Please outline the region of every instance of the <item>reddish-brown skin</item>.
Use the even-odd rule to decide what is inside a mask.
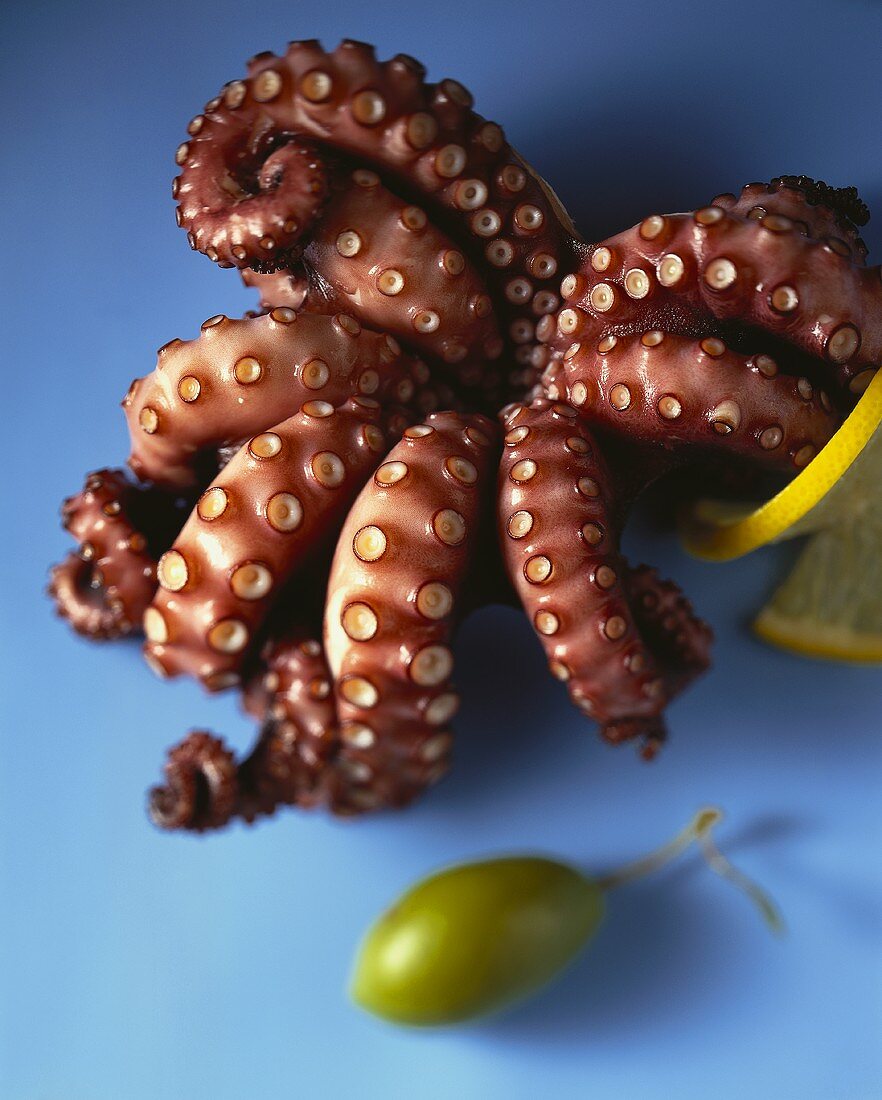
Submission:
[[[152,819],[162,827],[202,831],[221,827],[237,816],[248,822],[273,813],[281,805],[314,806],[326,797],[339,741],[331,681],[320,642],[303,630],[292,630],[282,639],[269,642],[261,650],[258,668],[245,686],[244,707],[261,722],[260,735],[247,757],[238,763],[220,739],[197,730],[171,751],[165,769],[165,783],[150,793],[149,806]]]
[[[566,285],[555,345],[563,349],[575,342],[598,342],[606,335],[655,330],[709,335],[723,325],[759,328],[823,364],[830,385],[840,384],[852,388],[863,371],[875,369],[882,357],[882,312],[879,308],[880,271],[856,264],[825,243],[803,236],[791,221],[767,217],[761,221],[732,214],[713,204],[691,214],[655,216],[591,249],[587,263]]]
[[[336,408],[322,401],[306,402],[300,412],[250,439],[212,480],[171,549],[160,560],[157,571],[160,587],[144,618],[146,653],[152,667],[164,675],[190,674],[199,678],[208,689],[216,690],[237,684],[242,663],[279,593],[339,526],[361,485],[388,448],[389,437],[380,425],[380,406],[371,398],[355,397]]]
[[[516,591],[544,646],[552,674],[565,683],[575,705],[600,723],[603,736],[614,742],[638,736],[650,754],[665,735],[659,717],[662,707],[684,684],[671,670],[682,664],[698,670],[706,664],[709,635],[696,642],[690,635],[707,630],[699,623],[681,643],[691,654],[678,661],[676,634],[686,628],[679,611],[670,629],[661,618],[658,631],[643,631],[638,613],[645,606],[635,599],[633,575],[620,553],[615,486],[596,439],[581,425],[575,408],[539,397],[529,406],[513,406],[505,420],[504,453],[499,472],[498,513],[505,563]]]
[[[288,307],[277,307],[265,316],[235,320],[219,315],[203,322],[200,338],[190,341],[174,340],[159,350],[157,367],[151,375],[133,382],[123,402],[132,444],[129,464],[141,479],[173,488],[188,487],[199,481],[199,459],[234,443],[237,447],[250,437],[297,413],[305,403],[320,401],[336,406],[356,395],[394,405],[432,404],[438,398],[426,384],[429,370],[419,361],[404,354],[394,338],[364,329],[349,315],[300,315]]]
[[[706,623],[697,618],[690,602],[673,582],[660,579],[653,568],[643,565],[629,568],[624,581],[635,619],[643,635],[647,639],[658,663],[668,697],[673,697],[710,666],[712,632]],[[605,731],[609,733],[612,727],[608,726]]]
[[[147,484],[203,492],[183,528],[144,531],[151,552],[125,614],[83,595],[83,566],[74,558],[56,569],[53,589],[77,627],[110,635],[146,607],[147,657],[160,674],[194,674],[211,690],[244,682],[246,705],[264,722],[255,749],[239,764],[218,739],[196,732],[172,752],[151,812],[162,826],[205,829],[271,812],[278,804],[323,805],[343,814],[405,804],[446,770],[455,697],[449,689],[451,628],[463,611],[503,595],[503,570],[537,631],[553,672],[613,743],[636,738],[650,757],[664,738],[663,707],[709,663],[710,633],[675,585],[620,557],[620,534],[633,498],[661,473],[691,462],[737,486],[758,471],[791,477],[823,447],[882,361],[882,283],[858,234],[868,214],[856,193],[795,176],[747,186],[692,214],[657,215],[597,245],[582,242],[554,194],[507,143],[501,128],[473,112],[470,93],[452,79],[429,85],[418,62],[403,55],[378,63],[370,47],[347,40],[331,53],[309,40],[252,59],[246,79],[228,84],[190,124],[173,192],[191,244],[259,291],[261,315],[210,318],[198,340],[166,344],[153,374],[135,383],[123,401],[132,436],[131,467]],[[107,524],[90,499],[78,512],[75,538],[96,545]],[[499,561],[488,549],[484,495],[496,463]],[[324,653],[300,606],[326,586]],[[421,614],[417,595],[429,583],[441,614]],[[432,524],[440,514],[461,539],[447,545]],[[476,414],[499,415],[503,432]],[[159,558],[158,591],[148,568]]]
[[[830,436],[839,421],[825,392],[817,390],[807,379],[781,374],[776,361],[767,355],[746,356],[730,349],[719,337],[692,338],[651,329],[639,335],[607,336],[595,344],[587,342],[569,347],[560,365],[555,386],[579,412],[580,418],[605,431],[626,435],[634,442],[672,450],[728,454],[783,472],[808,463],[818,445]]]
[[[403,805],[445,773],[452,739],[447,728],[460,703],[449,683],[454,660],[449,646],[464,583],[478,538],[486,490],[496,456],[496,426],[485,417],[440,413],[408,429],[351,508],[339,539],[329,578],[324,630],[326,652],[335,687],[342,742],[338,766],[362,790],[362,805]]]
[[[62,524],[78,544],[78,549],[51,570],[49,589],[60,615],[67,619],[78,633],[96,640],[118,638],[139,629],[142,617],[156,589],[156,536],[168,538],[183,513],[175,500],[160,490],[142,488],[132,483],[121,470],[102,469],[89,475],[81,492],[65,500],[62,506]]]
[[[536,322],[557,309],[560,274],[571,268],[574,245],[569,219],[551,194],[505,140],[502,129],[473,112],[470,93],[455,80],[426,84],[424,67],[405,54],[379,63],[370,45],[346,40],[330,54],[311,41],[292,43],[283,57],[263,53],[251,61],[247,80],[229,83],[190,125],[191,137],[177,151],[181,174],[174,187],[180,224],[187,230],[191,245],[224,265],[274,270],[299,260],[314,276],[319,295],[347,293],[342,282],[328,288],[322,262],[340,226],[338,190],[350,187],[353,219],[344,227],[364,235],[373,263],[362,292],[374,291],[383,272],[390,268],[403,276],[405,291],[387,298],[384,324],[389,329],[408,333],[408,343],[425,353],[440,346],[443,360],[457,363],[458,344],[472,345],[451,300],[438,292],[438,266],[446,249],[434,227],[441,219],[454,231],[476,285],[486,283],[491,299],[475,295],[469,306],[475,318],[489,326],[483,334],[485,359],[498,360],[505,347],[496,330],[518,345],[517,361],[527,364],[536,345]],[[352,168],[368,175],[382,173],[383,192],[396,197],[400,224],[384,240],[375,235],[371,212],[376,196],[366,196],[369,206],[361,208],[347,178]],[[438,314],[438,327],[425,332],[420,318],[426,311]],[[451,286],[443,273],[440,286]],[[281,134],[286,145],[275,148]]]
[[[856,228],[869,219],[869,211],[854,188],[835,189],[806,177],[784,176],[772,180],[769,184],[755,183],[745,185],[737,197],[731,193],[717,196],[712,203],[740,216],[760,220],[771,214],[791,220],[798,232],[826,243],[837,252],[862,264],[866,260],[867,249]]]

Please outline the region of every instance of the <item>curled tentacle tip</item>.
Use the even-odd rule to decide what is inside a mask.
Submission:
[[[62,524],[78,544],[78,549],[52,568],[49,580],[49,591],[61,616],[67,619],[78,633],[96,639],[111,639],[135,632],[156,587],[154,547],[181,513],[176,500],[150,488],[135,486],[122,470],[103,469],[88,476],[81,492],[66,499],[62,507]]]
[[[235,757],[222,740],[205,731],[194,730],[178,745],[171,750],[164,768],[165,783],[152,789],[148,795],[148,814],[155,825],[166,830],[184,830],[198,832],[217,829],[228,824],[235,812],[238,792]]]

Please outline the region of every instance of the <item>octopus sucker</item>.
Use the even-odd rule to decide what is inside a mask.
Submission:
[[[236,689],[259,726],[251,752],[238,759],[219,737],[197,729],[171,750],[149,811],[161,828],[202,831],[259,819],[288,804],[351,815],[408,804],[449,769],[458,696],[452,685],[454,630],[466,614],[488,602],[520,603],[544,651],[550,671],[609,743],[636,741],[647,759],[666,741],[665,706],[709,666],[712,635],[676,584],[625,560],[619,548],[630,507],[650,482],[683,469],[731,491],[788,479],[815,459],[882,365],[882,280],[859,235],[869,213],[856,192],[795,175],[747,185],[689,213],[651,212],[636,226],[597,242],[582,241],[553,190],[508,143],[503,128],[477,114],[466,86],[449,77],[430,84],[420,63],[402,54],[381,62],[368,45],[345,39],[333,52],[309,40],[290,43],[282,56],[262,52],[194,116],[175,155],[177,217],[191,247],[238,274],[260,296],[254,313],[206,318],[196,339],[165,342],[153,372],[133,382],[123,400],[137,485],[120,470],[100,470],[64,507],[64,522],[79,547],[53,570],[49,591],[76,631],[97,639],[144,631],[144,659],[160,677],[187,673],[212,691]]]
[[[195,341],[177,341],[161,355],[156,371],[135,383],[123,403],[132,442],[129,464],[138,476],[155,484],[186,488],[198,482],[200,457],[259,433],[263,429],[292,415],[311,400],[338,405],[353,395],[404,404],[424,396],[425,380],[420,384],[417,362],[385,334],[364,329],[349,315],[297,314],[280,306],[263,317],[223,320],[207,325]]]
[[[643,636],[647,639],[661,670],[667,696],[672,697],[680,692],[696,677],[709,667],[711,660],[710,653],[713,637],[710,627],[695,615],[692,605],[674,582],[660,578],[657,571],[646,565],[628,568],[624,582],[635,617]]]
[[[215,260],[261,271],[283,270],[305,246],[308,263],[343,232],[373,225],[356,215],[360,204],[388,201],[400,192],[401,223],[413,240],[439,217],[480,264],[480,275],[497,295],[515,277],[528,281],[530,299],[493,316],[501,329],[523,314],[530,318],[533,294],[549,290],[562,257],[575,247],[558,204],[505,140],[501,128],[472,111],[470,95],[454,80],[429,85],[395,59],[384,64],[341,45],[332,54],[290,47],[284,57],[265,58],[207,118],[179,156],[182,171],[177,190],[181,222],[195,246]],[[363,194],[351,187],[351,164],[361,173]],[[407,194],[421,196],[427,210],[406,204]],[[237,187],[227,186],[234,173],[243,178]]]
[[[639,226],[613,237],[592,252],[584,273],[568,282],[564,308],[558,313],[555,344],[561,353],[573,341],[600,343],[608,336],[648,329],[712,336],[742,333],[747,327],[787,343],[815,361],[832,388],[847,386],[856,375],[882,361],[882,320],[878,308],[880,269],[867,266],[797,231],[793,223],[739,216],[716,204],[688,214],[661,217],[662,227],[648,238]]]
[[[869,220],[869,211],[854,188],[834,188],[804,176],[781,176],[768,183],[752,183],[744,186],[737,197],[730,193],[715,197],[713,204],[740,216],[763,222],[768,216],[772,218],[767,228],[775,227],[778,231],[791,229],[822,242],[835,251],[859,264],[864,264],[867,249],[859,234],[859,228]]]
[[[331,203],[305,251],[303,263],[321,270],[323,280],[336,291],[335,298],[341,309],[357,309],[363,324],[387,333],[443,363],[456,364],[468,358],[480,358],[486,342],[499,339],[496,317],[490,312],[473,308],[475,302],[488,298],[485,278],[448,235],[440,230],[419,207],[407,205],[385,188],[375,174],[355,171],[354,184]]]
[[[163,829],[185,829],[198,832],[219,828],[228,823],[235,813],[238,797],[237,771],[234,756],[221,740],[206,731],[196,730],[170,751],[165,767],[165,784],[152,789],[148,795],[148,811],[154,823]]]

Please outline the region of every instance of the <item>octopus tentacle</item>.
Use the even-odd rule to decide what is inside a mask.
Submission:
[[[674,685],[665,680],[665,670],[633,612],[626,580],[627,566],[619,551],[619,517],[613,480],[596,441],[579,421],[576,408],[538,398],[529,408],[518,404],[508,411],[498,490],[498,523],[505,567],[548,657],[552,675],[566,683],[571,699],[583,712],[600,721],[604,736],[613,741],[640,736],[649,747],[663,739],[662,711]]]
[[[353,499],[387,447],[387,436],[380,426],[381,407],[372,398],[354,397],[339,407],[317,400],[304,403],[299,413],[249,440],[219,473],[201,497],[171,549],[160,560],[157,572],[160,589],[144,616],[145,656],[159,675],[191,674],[197,677],[212,691],[239,683],[239,668],[284,584],[335,531]]]
[[[325,647],[336,688],[342,735],[337,771],[361,792],[347,797],[360,808],[404,804],[446,771],[451,742],[447,726],[459,703],[448,683],[454,662],[449,645],[455,611],[478,533],[482,499],[494,453],[495,427],[485,417],[440,413],[407,430],[353,505],[339,539],[329,579],[325,618]]]
[[[663,707],[708,665],[711,635],[675,584],[624,561],[618,543],[629,505],[649,482],[691,460],[734,490],[807,465],[882,363],[882,282],[858,234],[868,215],[856,192],[789,175],[719,196],[695,214],[653,215],[627,232],[590,246],[581,240],[555,195],[507,143],[501,128],[474,113],[470,93],[453,79],[427,84],[423,67],[404,54],[378,63],[370,46],[348,40],[329,53],[316,41],[293,42],[283,57],[262,53],[192,120],[178,153],[177,214],[191,245],[259,291],[261,315],[209,318],[198,340],[166,344],[153,374],[134,383],[124,401],[139,489],[111,470],[67,505],[66,523],[83,547],[54,570],[51,589],[77,629],[98,637],[130,631],[143,610],[147,660],[161,676],[191,673],[213,691],[245,681],[244,704],[263,723],[251,753],[239,761],[219,739],[197,730],[171,751],[150,811],[162,827],[202,830],[271,813],[281,804],[324,805],[343,815],[405,804],[446,771],[457,697],[449,685],[453,623],[483,601],[519,597],[546,651],[551,669],[611,743],[637,738],[650,757],[664,739]],[[499,414],[505,426],[494,529],[488,532],[483,496],[497,452],[495,425],[480,413]],[[304,627],[327,578],[324,627],[327,654]],[[172,492],[204,490],[183,526]],[[339,534],[329,580],[327,551]]]
[[[237,817],[250,824],[262,816],[272,815],[281,805],[315,806],[323,796],[322,783],[337,745],[336,716],[327,666],[319,643],[301,628],[267,644],[260,656],[260,667],[244,688],[245,707],[263,721],[258,738],[248,755],[239,762],[221,739],[202,731],[193,732],[168,752],[164,785],[151,790],[148,807],[155,824],[164,829],[200,831],[223,828]]]
[[[710,666],[713,635],[711,628],[696,616],[690,602],[674,582],[662,580],[653,568],[642,566],[626,567],[623,582],[638,628],[656,659],[663,683],[666,701],[672,699]],[[605,739],[614,744],[625,742],[637,736],[642,737],[641,756],[648,760],[654,758],[666,738],[666,727],[660,722],[647,726],[645,720],[625,718],[607,722],[602,730]]]
[[[558,346],[585,340],[597,342],[605,335],[656,329],[706,335],[708,320],[756,326],[792,344],[825,365],[830,377],[854,393],[860,392],[882,360],[882,312],[878,309],[880,269],[858,266],[829,246],[774,222],[737,217],[718,206],[708,206],[691,215],[655,216],[594,248],[584,269],[563,282],[566,307],[558,316]]]
[[[672,448],[692,447],[745,458],[768,467],[787,471],[806,465],[836,430],[840,420],[825,392],[816,390],[807,378],[780,374],[776,361],[766,355],[745,356],[732,350],[719,337],[692,338],[651,330],[640,335],[606,336],[596,345],[581,343],[568,349],[554,376],[548,375],[548,382],[577,409],[584,421],[626,437],[630,442]]]
[[[470,93],[454,80],[425,84],[423,67],[403,55],[378,64],[370,47],[346,40],[330,54],[315,42],[293,42],[283,57],[264,54],[253,60],[246,81],[234,81],[190,124],[191,138],[178,149],[177,160],[182,170],[175,187],[180,225],[187,229],[191,245],[223,264],[264,269],[285,265],[324,218],[328,177],[340,178],[339,163],[385,174],[388,187],[422,198],[456,233],[468,256],[480,262],[507,337],[518,346],[518,361],[526,365],[541,342],[536,325],[559,305],[554,279],[559,270],[572,267],[575,230],[558,200],[507,143],[500,127],[473,113]],[[295,151],[264,172],[262,164],[280,156],[279,142],[292,142]],[[485,347],[489,359],[497,358],[503,351],[502,342]],[[439,341],[447,339],[443,317],[436,334]],[[311,257],[321,275],[321,261]]]
[[[679,693],[694,679],[710,666],[713,633],[710,627],[695,614],[691,603],[674,582],[661,579],[655,569],[645,565],[628,568],[624,580],[635,619],[655,656],[665,683],[666,697],[672,698]]]
[[[79,548],[50,570],[49,590],[60,613],[79,634],[96,639],[113,639],[136,631],[156,589],[156,556],[172,541],[174,524],[182,513],[173,498],[155,489],[135,486],[121,470],[103,469],[89,475],[81,492],[67,499],[62,506],[63,527],[79,542]]]
[[[442,363],[453,365],[497,354],[501,343],[485,280],[478,268],[432,220],[421,207],[405,203],[384,187],[376,173],[359,168],[330,203],[304,252],[304,265],[319,272],[324,284],[324,294],[336,307],[357,313],[361,322],[378,330],[388,332]]]
[[[163,485],[188,486],[198,482],[200,456],[230,444],[238,446],[245,439],[289,417],[310,400],[337,405],[356,394],[404,405],[423,402],[430,391],[427,367],[403,354],[394,338],[364,329],[349,315],[298,314],[286,307],[275,307],[268,315],[237,320],[218,315],[205,322],[196,341],[174,340],[160,349],[158,366],[152,374],[133,383],[123,402],[131,438],[130,466],[141,477]]]
[[[315,805],[321,795],[320,784],[337,750],[337,718],[331,678],[321,643],[307,631],[288,631],[284,638],[269,641],[261,651],[258,671],[246,684],[243,697],[246,709],[264,723],[258,743],[240,768],[240,785],[252,793],[253,808],[242,813],[249,820],[258,813],[272,813],[279,804]]]
[[[806,235],[822,241],[841,254],[861,264],[865,261],[867,249],[859,234],[859,228],[869,220],[869,212],[854,187],[836,188],[804,176],[782,176],[772,179],[770,183],[752,183],[744,186],[738,196],[728,193],[717,196],[711,205],[719,206],[736,215],[762,221],[770,214],[778,228],[790,228],[780,219],[787,219]]]
[[[235,813],[239,794],[236,763],[233,754],[220,739],[205,731],[193,731],[170,751],[164,768],[165,784],[154,788],[148,793],[148,813],[158,827],[169,830],[182,829],[198,832],[220,828],[228,823]]]

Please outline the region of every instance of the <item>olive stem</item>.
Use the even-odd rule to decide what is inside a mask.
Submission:
[[[604,890],[610,890],[654,872],[673,860],[694,843],[698,844],[704,858],[711,869],[746,894],[756,905],[770,930],[777,934],[783,933],[785,926],[779,910],[769,895],[756,883],[732,864],[717,847],[711,835],[712,828],[723,819],[723,813],[718,807],[705,807],[698,811],[688,825],[671,840],[657,850],[610,873],[595,880],[597,885]]]
[[[639,859],[625,865],[613,872],[596,880],[603,889],[610,890],[656,871],[677,857],[708,830],[722,819],[722,810],[712,807],[699,810],[688,824],[672,839],[658,849]]]
[[[717,847],[709,832],[696,837],[709,868],[742,891],[753,901],[770,930],[777,935],[783,935],[787,929],[779,908],[769,894],[748,876],[732,864]]]

